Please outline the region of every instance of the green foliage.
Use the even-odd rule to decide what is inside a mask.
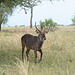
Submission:
[[[45,19],[45,21],[44,22],[40,21],[40,25],[48,26],[50,27],[54,27],[58,24],[55,22],[54,23],[52,19]]]
[[[8,20],[8,16],[12,14],[13,10],[13,8],[12,7],[8,7],[3,3],[1,3],[0,6],[0,32],[1,30],[1,25],[6,23]]]
[[[54,31],[56,27],[57,23],[55,22],[51,19],[45,19],[45,21],[44,22],[40,21],[40,26],[47,27],[49,27],[49,30]]]
[[[73,24],[75,24],[75,16],[72,20]]]
[[[0,27],[1,25],[1,24],[5,24],[8,20],[8,15],[11,15],[13,13],[13,9],[18,5],[19,5],[19,1],[21,2],[22,0],[21,1],[19,0],[1,0],[0,3]]]
[[[17,5],[19,3],[17,1],[19,0],[0,0],[0,5],[2,3],[7,7],[13,7]]]
[[[5,24],[8,20],[8,15],[11,15],[13,13],[13,9],[18,5],[18,0],[1,0],[0,3],[0,27],[2,23]]]

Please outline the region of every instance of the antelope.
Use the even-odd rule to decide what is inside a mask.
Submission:
[[[41,55],[40,54],[40,58],[39,63],[42,59],[42,55],[43,55],[41,47],[42,47],[44,40],[46,40],[45,33],[47,32],[49,32],[44,29],[44,32],[42,28],[41,29],[41,30],[38,29],[36,25],[36,22],[35,24],[36,31],[38,34],[38,36],[34,36],[30,34],[26,34],[21,37],[22,49],[22,59],[23,61],[24,50],[25,46],[27,49],[26,53],[27,61],[29,60],[29,56],[28,56],[30,49],[34,50],[35,58],[35,64],[37,61],[37,51],[39,51]]]

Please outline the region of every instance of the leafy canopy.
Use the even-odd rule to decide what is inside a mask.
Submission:
[[[8,7],[6,7],[6,5],[2,3],[0,5],[1,6],[0,9],[0,26],[3,22],[4,25],[8,20],[8,15],[11,15],[13,11],[13,9]]]

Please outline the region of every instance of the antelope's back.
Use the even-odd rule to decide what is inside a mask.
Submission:
[[[21,40],[25,45],[26,47],[30,49],[34,49],[36,45],[37,40],[37,36],[34,36],[30,34],[26,34],[22,36]]]

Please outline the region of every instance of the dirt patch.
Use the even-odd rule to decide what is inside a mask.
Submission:
[[[35,31],[35,29],[17,29],[15,30],[26,31]]]
[[[75,26],[60,26],[59,25],[58,30],[63,31],[75,31]]]

